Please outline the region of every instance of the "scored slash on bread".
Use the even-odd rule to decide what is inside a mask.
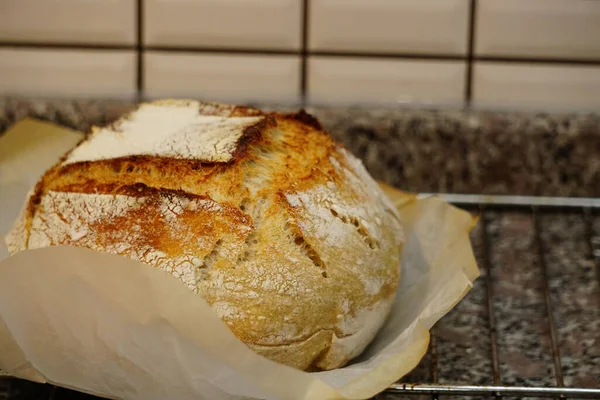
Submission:
[[[294,114],[266,113],[251,108],[190,101],[161,101],[141,104],[135,111],[106,127],[98,128],[40,179],[7,240],[10,252],[57,245],[79,246],[129,257],[168,272],[204,298],[238,338],[255,351],[275,361],[301,369],[330,369],[340,367],[359,354],[371,341],[389,313],[399,279],[403,236],[396,210],[358,160],[326,134],[316,120],[304,112]]]

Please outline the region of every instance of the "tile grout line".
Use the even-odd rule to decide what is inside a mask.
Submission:
[[[136,20],[137,24],[136,29],[137,29],[136,36],[136,44],[137,66],[137,78],[136,82],[137,96],[138,101],[143,98],[143,80],[144,76],[143,53],[143,47],[142,43],[143,39],[143,0],[137,0],[136,5]]]
[[[26,42],[0,41],[0,48],[29,49],[55,49],[78,50],[133,50],[136,48],[135,44],[128,44],[106,43],[101,44],[95,43],[84,43],[62,42]]]
[[[157,51],[179,53],[210,53],[221,54],[225,53],[238,54],[271,55],[304,55],[303,50],[231,48],[223,47],[163,46],[148,46],[133,44],[96,44],[92,43],[86,44],[64,42],[60,43],[54,42],[22,42],[0,41],[0,48],[47,49],[84,50],[126,50]],[[324,56],[329,57],[375,59],[379,58],[386,59],[405,59],[430,60],[469,61],[469,57],[450,54],[398,53],[357,52],[345,51],[311,51],[307,49],[305,55],[310,56]],[[600,58],[594,59],[574,59],[543,57],[528,58],[524,57],[494,56],[479,56],[473,55],[471,60],[481,62],[497,62],[521,64],[546,64],[572,66],[579,65],[585,65],[600,66]],[[141,30],[137,34],[141,38],[142,34]]]
[[[151,45],[149,46],[143,46],[144,50],[151,51],[177,53],[206,53],[225,54],[229,53],[234,54],[275,55],[302,55],[303,53],[302,49],[298,50],[274,49],[246,48],[224,47],[204,47],[182,46],[175,46],[171,45],[167,46],[155,46]]]
[[[533,64],[537,65],[542,64],[571,66],[584,65],[600,65],[600,59],[569,59],[536,57],[536,58],[515,57],[499,56],[473,56],[473,61],[488,62],[493,62],[517,64]]]
[[[308,50],[308,43],[309,15],[310,0],[302,0],[302,6],[301,47],[301,65],[300,88],[301,105],[305,106],[307,102],[307,76],[308,62],[307,58]]]
[[[477,0],[470,0],[468,20],[468,38],[467,59],[466,72],[464,101],[467,108],[471,106],[472,101],[473,83],[474,46],[475,38],[475,30],[477,6]]]

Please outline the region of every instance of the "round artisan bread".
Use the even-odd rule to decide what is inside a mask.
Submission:
[[[363,351],[384,322],[390,310],[398,283],[403,235],[396,210],[358,160],[323,131],[316,119],[303,112],[295,114],[265,113],[255,109],[218,104],[171,100],[145,103],[110,126],[98,128],[43,176],[30,196],[7,241],[10,252],[56,245],[73,245],[126,256],[168,272],[204,298],[238,338],[256,352],[275,361],[305,370],[338,368]]]

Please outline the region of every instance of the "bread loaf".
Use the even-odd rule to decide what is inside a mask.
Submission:
[[[132,258],[169,273],[206,300],[239,339],[256,352],[275,361],[305,370],[338,368],[360,353],[372,340],[389,313],[398,283],[403,235],[397,212],[359,161],[329,137],[314,118],[303,112],[294,114],[266,113],[251,108],[190,101],[157,101],[144,104],[108,127],[94,128],[90,135],[39,180],[6,242],[11,253],[54,245],[79,246]]]

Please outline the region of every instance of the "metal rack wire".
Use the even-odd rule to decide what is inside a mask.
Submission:
[[[443,199],[460,207],[480,213],[481,237],[483,248],[482,268],[486,269],[485,282],[487,301],[488,328],[490,344],[489,355],[491,362],[491,374],[493,385],[485,386],[462,384],[439,384],[437,341],[434,328],[432,332],[430,346],[430,369],[432,383],[398,383],[390,386],[386,391],[386,396],[431,395],[432,399],[437,399],[441,396],[483,396],[499,398],[506,396],[517,397],[580,398],[600,399],[600,388],[587,388],[565,387],[559,346],[552,302],[550,297],[546,249],[541,237],[541,216],[548,213],[559,212],[580,215],[584,218],[586,231],[585,235],[589,253],[594,258],[598,282],[600,283],[600,233],[594,233],[593,219],[600,208],[600,198],[570,198],[548,197],[508,196],[455,195],[437,195]],[[553,363],[555,385],[550,387],[528,386],[501,386],[497,339],[498,334],[493,307],[494,292],[490,257],[492,245],[489,235],[490,212],[500,212],[509,210],[529,212],[534,221],[534,239],[543,281],[542,289],[546,314],[548,321]],[[59,400],[63,398],[93,398],[88,395],[77,396],[74,392],[53,386],[45,392],[48,400]],[[432,194],[423,194],[419,197],[426,197]]]
[[[432,384],[402,383],[392,385],[386,392],[391,394],[406,395],[430,395],[436,400],[440,395],[451,396],[492,396],[498,398],[505,396],[528,397],[589,398],[600,399],[600,388],[581,388],[565,387],[553,307],[550,296],[546,250],[541,237],[541,214],[556,212],[566,212],[583,216],[586,228],[586,239],[589,253],[595,261],[598,282],[600,283],[600,233],[594,233],[593,219],[600,206],[600,198],[573,198],[518,196],[497,196],[440,194],[439,197],[453,204],[466,209],[478,211],[480,216],[483,257],[481,268],[486,270],[485,282],[487,297],[488,328],[490,344],[489,355],[491,360],[493,385],[485,386],[459,384],[455,385],[439,384],[437,366],[437,341],[435,337],[435,327],[432,331],[430,346]],[[492,243],[489,237],[489,211],[524,211],[533,215],[535,243],[543,281],[542,287],[547,319],[549,324],[550,341],[552,352],[555,386],[545,387],[502,386],[500,377],[497,338],[498,333],[493,308],[494,297],[490,256]],[[423,194],[419,197],[426,197],[432,194]]]

